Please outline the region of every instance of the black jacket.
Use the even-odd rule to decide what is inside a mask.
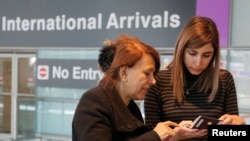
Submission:
[[[155,132],[144,125],[140,110],[139,109],[134,101],[131,101],[128,106],[125,105],[116,90],[109,88],[103,88],[101,82],[98,86],[85,92],[81,98],[78,104],[73,118],[72,129],[72,141],[160,141],[159,137]]]

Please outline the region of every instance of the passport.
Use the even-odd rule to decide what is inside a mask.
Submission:
[[[197,117],[194,121],[192,126],[190,127],[193,129],[201,129],[199,130],[204,129],[208,129],[208,125],[216,125],[221,121],[219,120],[218,119],[206,116],[203,116],[201,115]]]

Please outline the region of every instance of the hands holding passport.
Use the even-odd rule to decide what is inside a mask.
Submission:
[[[179,123],[180,126],[174,128],[175,135],[176,134],[178,134],[178,139],[172,139],[174,140],[178,140],[191,138],[195,138],[205,136],[207,135],[207,131],[208,125],[218,125],[216,124],[225,125],[240,125],[245,124],[245,122],[243,118],[237,115],[232,115],[226,114],[217,119],[215,118],[204,116],[201,115],[192,121],[183,121]]]

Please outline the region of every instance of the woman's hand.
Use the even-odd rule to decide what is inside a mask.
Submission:
[[[167,140],[174,135],[174,133],[172,127],[180,126],[178,124],[170,121],[166,121],[164,122],[159,122],[153,130],[158,134],[162,141],[165,140],[163,141]]]
[[[198,129],[191,129],[190,127],[192,126],[193,122],[194,121],[183,121],[179,123],[179,126],[176,126],[173,131],[174,131],[174,135],[170,138],[170,141],[176,141],[184,139],[192,138],[197,137],[201,137],[207,135],[207,129],[200,130]]]
[[[226,114],[222,115],[219,119],[219,120],[223,121],[219,123],[221,124],[226,125],[242,125],[246,124],[245,120],[243,119],[245,118],[243,118],[238,115],[233,115]]]

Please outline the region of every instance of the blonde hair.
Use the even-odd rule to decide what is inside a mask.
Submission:
[[[214,49],[214,53],[208,67],[204,70],[194,84],[203,84],[198,88],[198,92],[208,92],[209,89],[211,89],[211,92],[207,102],[212,102],[218,90],[219,80],[219,70],[220,58],[219,35],[218,30],[216,25],[213,20],[207,17],[195,16],[188,20],[186,24],[180,33],[176,42],[175,49],[174,57],[172,61],[167,68],[172,69],[171,82],[173,86],[173,92],[177,99],[179,103],[183,101],[184,95],[184,88],[186,84],[186,80],[184,70],[184,64],[183,60],[184,52],[186,48],[199,48],[207,44],[211,43]]]

